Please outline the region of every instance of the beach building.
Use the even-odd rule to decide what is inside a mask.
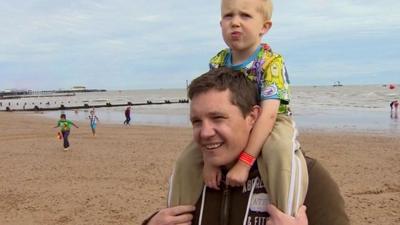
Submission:
[[[84,86],[75,86],[71,88],[71,91],[83,92],[86,91],[86,87]]]

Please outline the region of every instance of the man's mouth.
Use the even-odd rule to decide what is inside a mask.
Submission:
[[[220,145],[221,147],[223,143],[221,142],[217,143],[212,143],[203,145],[206,150],[214,150],[220,147]]]

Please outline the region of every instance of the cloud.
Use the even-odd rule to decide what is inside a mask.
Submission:
[[[2,35],[0,45],[0,89],[22,86],[35,89],[64,88],[79,84],[119,89],[182,87],[182,81],[189,80],[207,69],[208,59],[220,49],[225,47],[220,33],[219,20],[219,13],[220,2],[215,0],[193,1],[158,1],[150,3],[146,0],[116,0],[112,1],[100,0],[73,0],[67,1],[53,0],[0,1],[0,31]],[[291,1],[275,1],[273,20],[273,27],[264,39],[278,52],[283,54],[293,75],[292,80],[311,83],[316,79],[330,84],[330,80],[343,74],[336,67],[349,64],[343,68],[349,74],[347,79],[366,77],[367,72],[377,74],[394,74],[400,71],[394,66],[399,59],[400,17],[396,9],[400,8],[400,2],[392,0],[375,1],[367,0],[338,0],[334,1],[322,0],[295,0]],[[313,74],[307,71],[313,69]],[[37,82],[40,78],[44,82]]]

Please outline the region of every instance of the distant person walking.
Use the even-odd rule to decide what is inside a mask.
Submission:
[[[90,125],[92,132],[93,136],[97,135],[96,134],[96,130],[97,122],[100,122],[98,118],[95,114],[95,113],[94,109],[90,111],[90,115],[88,117],[90,121]]]
[[[71,121],[66,119],[66,116],[63,112],[60,116],[60,120],[58,120],[57,124],[54,128],[60,127],[63,140],[64,151],[68,151],[70,146],[68,138],[69,136],[71,127],[73,126],[77,128],[80,128]]]
[[[398,118],[398,113],[399,101],[397,100],[395,100],[390,103],[391,113],[391,118]]]
[[[125,118],[126,118],[124,122],[124,125],[130,125],[131,116],[130,118],[131,112],[131,108],[130,106],[126,108],[125,113]]]

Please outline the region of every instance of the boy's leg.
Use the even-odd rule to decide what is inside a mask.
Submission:
[[[68,139],[69,133],[71,131],[64,131],[62,132],[63,136],[63,143],[64,149],[68,148],[69,147],[69,143]]]
[[[279,114],[275,123],[275,125],[269,137],[266,141],[263,146],[262,152],[258,160],[259,170],[265,186],[270,197],[271,202],[284,212],[291,215],[295,215],[298,209],[303,203],[307,192],[308,182],[308,174],[305,159],[300,149],[300,146],[297,140],[297,132],[295,125],[290,116]]]
[[[196,145],[193,140],[184,150],[180,155],[177,160],[175,164],[173,173],[171,177],[170,182],[168,201],[168,206],[187,205],[187,204],[194,205],[197,201],[201,194],[203,186],[203,177],[202,173],[203,169],[203,160],[201,152]]]
[[[97,125],[93,124],[91,126],[92,133],[93,135],[94,136],[96,132],[95,133],[96,126]]]

